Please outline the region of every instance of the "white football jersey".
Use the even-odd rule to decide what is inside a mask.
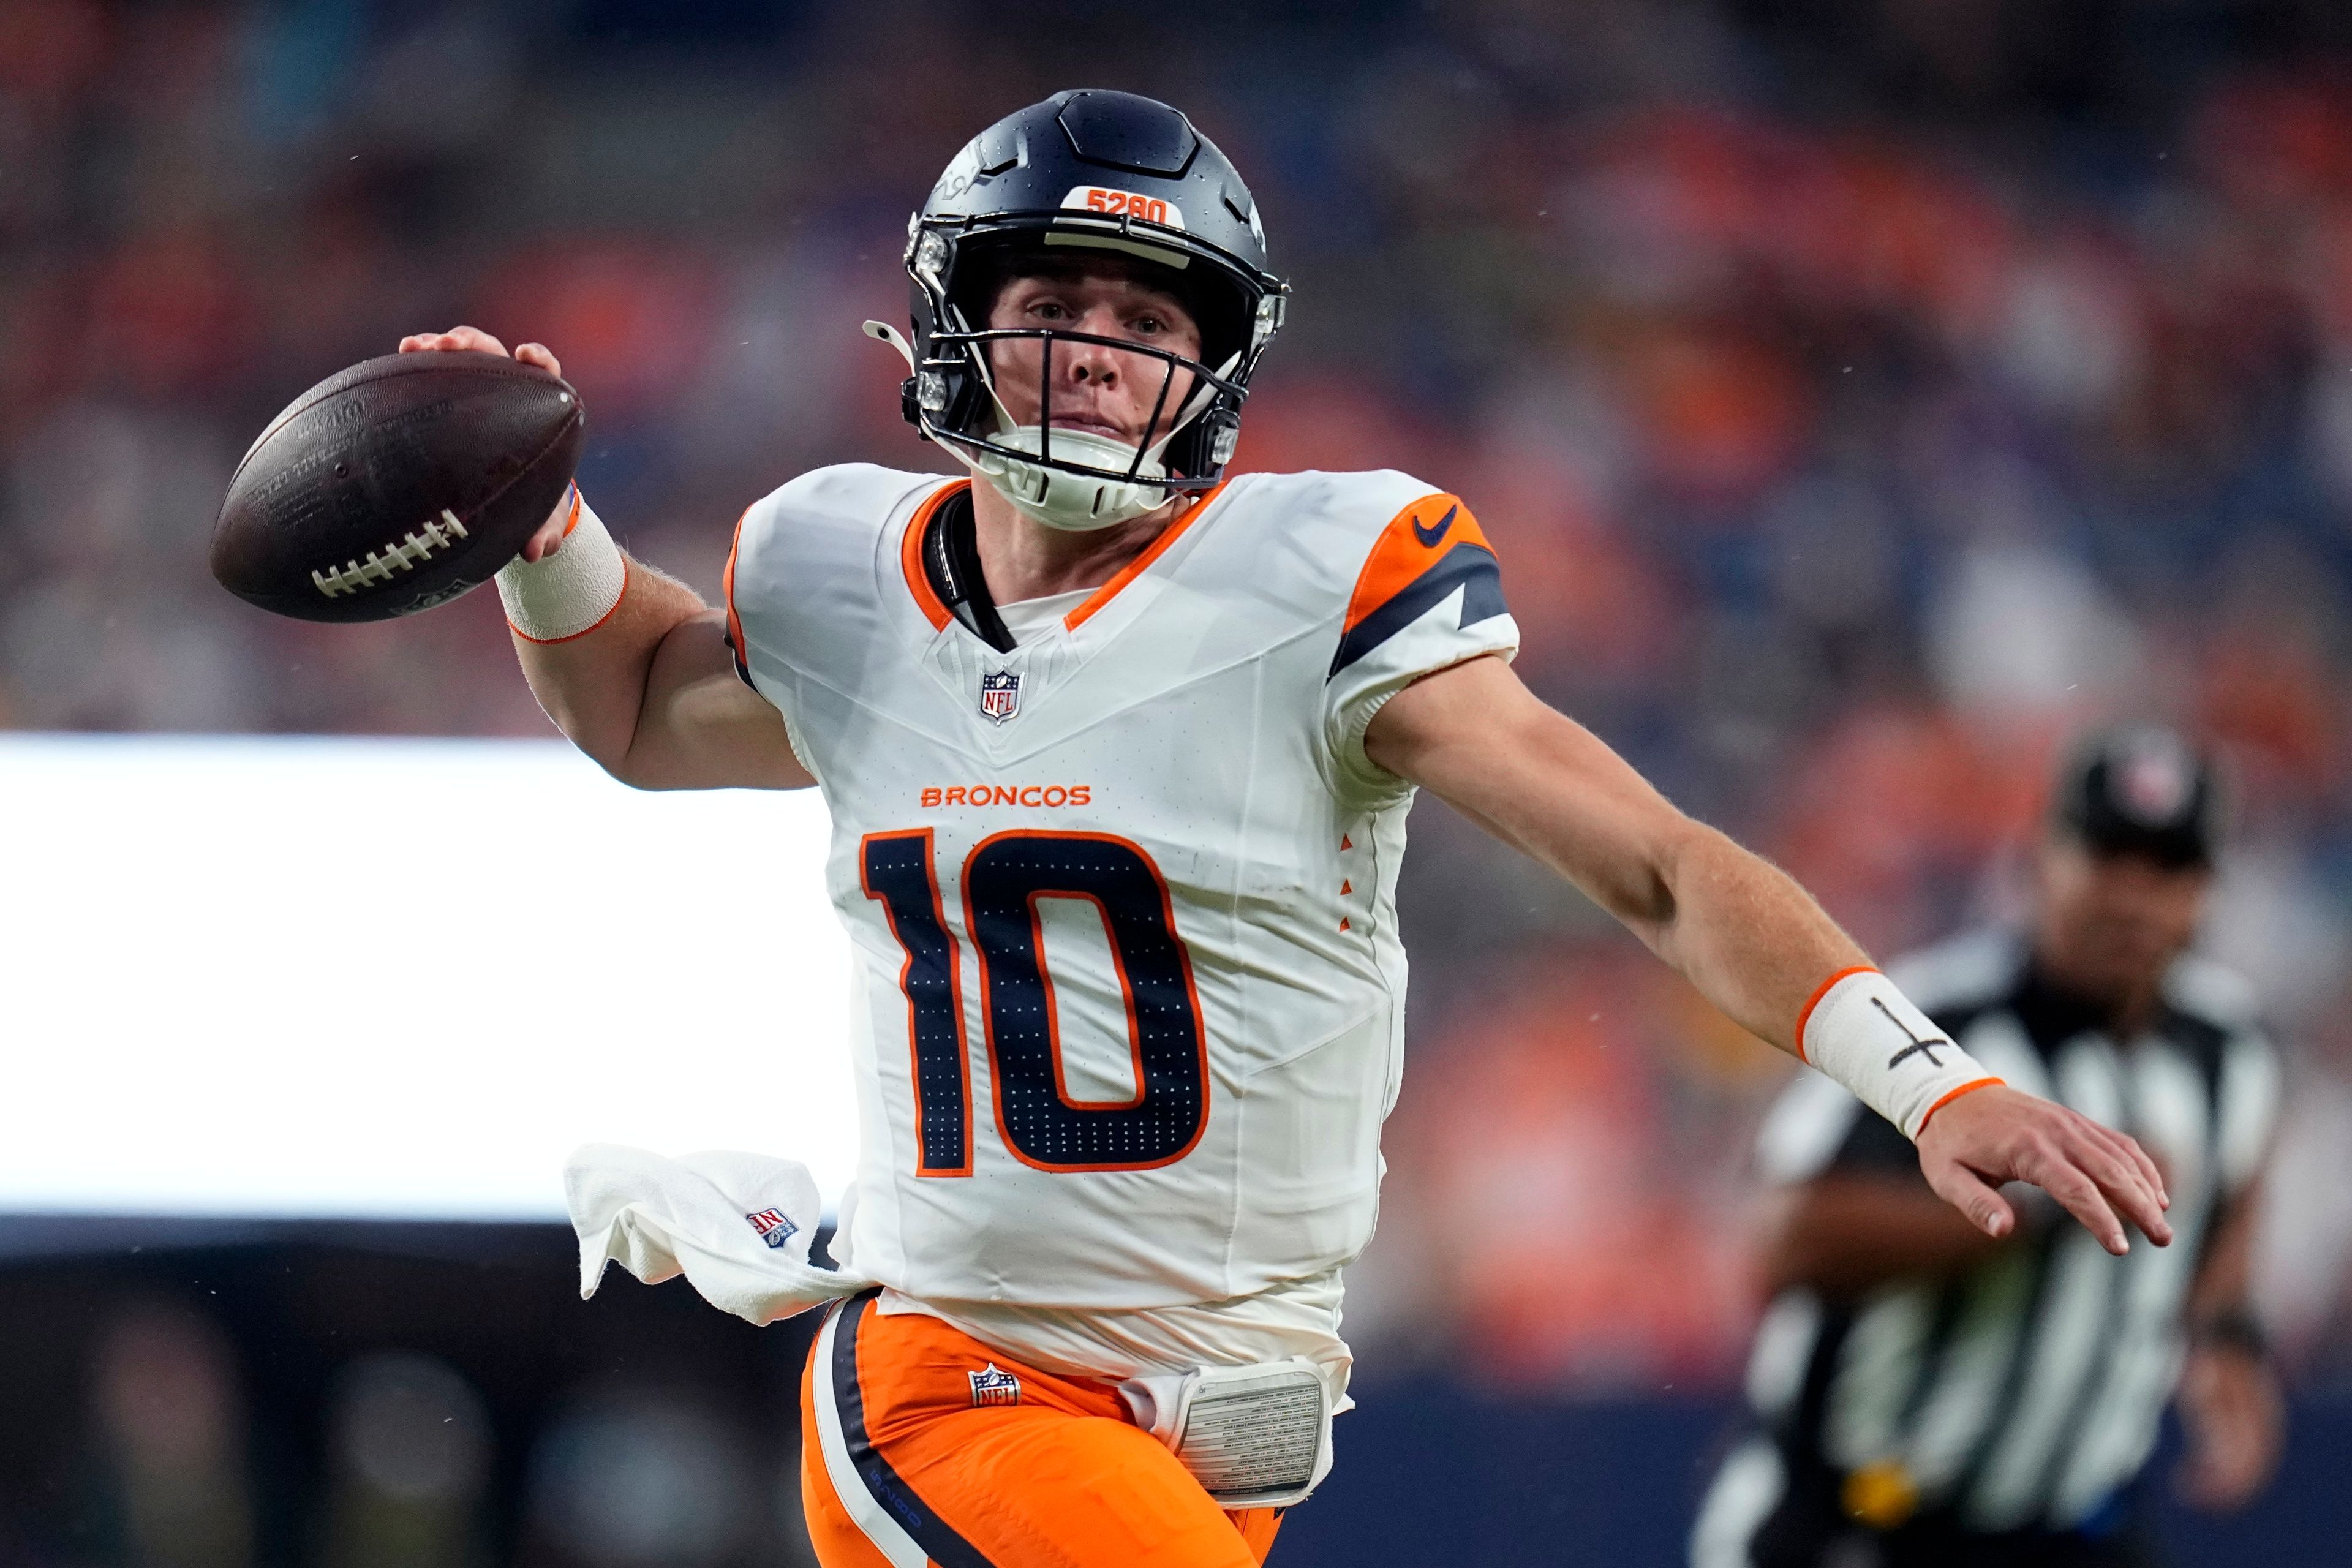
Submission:
[[[727,571],[730,633],[748,680],[779,710],[832,812],[830,893],[854,940],[861,1162],[838,1252],[856,1269],[921,1301],[1116,1311],[1222,1301],[1336,1270],[1370,1238],[1381,1170],[1377,1134],[1399,1084],[1406,967],[1393,903],[1411,788],[1366,759],[1362,735],[1377,708],[1418,675],[1517,645],[1494,557],[1466,507],[1402,473],[1246,475],[1211,491],[1112,581],[1001,654],[941,605],[919,564],[923,528],[963,479],[842,465],[798,478],[747,511]]]

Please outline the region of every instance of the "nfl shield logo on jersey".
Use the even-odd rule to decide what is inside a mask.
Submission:
[[[972,1404],[976,1407],[994,1405],[1011,1405],[1020,1404],[1021,1385],[1017,1375],[998,1369],[991,1362],[982,1370],[968,1373]]]
[[[745,1215],[769,1248],[782,1248],[797,1231],[798,1226],[779,1210],[773,1207]]]
[[[1001,670],[984,675],[981,683],[980,708],[984,716],[1000,724],[1013,717],[1018,712],[1021,676],[1015,672]]]

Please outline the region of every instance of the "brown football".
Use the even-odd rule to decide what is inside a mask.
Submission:
[[[275,418],[240,461],[215,523],[210,563],[215,578],[236,595],[268,611],[314,621],[370,621],[408,615],[449,601],[488,580],[509,562],[562,500],[575,470],[584,436],[584,411],[576,391],[556,375],[499,354],[425,351],[366,360],[312,387]]]

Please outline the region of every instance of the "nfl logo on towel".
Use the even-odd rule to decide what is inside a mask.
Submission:
[[[997,1368],[991,1363],[982,1370],[969,1373],[972,1405],[976,1407],[992,1405],[1011,1405],[1020,1404],[1021,1387],[1018,1376]]]
[[[797,1226],[774,1207],[745,1215],[769,1248],[782,1248],[797,1231]]]
[[[1018,711],[1021,677],[1018,673],[1001,670],[984,675],[981,684],[980,708],[984,716],[1000,724],[1013,717]]]

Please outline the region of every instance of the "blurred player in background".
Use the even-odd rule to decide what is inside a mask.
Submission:
[[[1964,936],[1890,968],[1941,1029],[2013,1086],[2059,1100],[2137,1135],[2166,1172],[2177,1238],[2171,1248],[2109,1258],[2043,1203],[2029,1201],[2014,1235],[1994,1239],[1962,1221],[1920,1181],[1911,1148],[1832,1082],[1803,1074],[1767,1121],[1760,1145],[1767,1173],[1790,1189],[1765,1254],[1776,1297],[1759,1332],[1748,1390],[1765,1433],[1734,1452],[1719,1474],[1695,1533],[1694,1568],[2062,1568],[2147,1563],[2130,1514],[2133,1489],[2177,1392],[2189,1442],[2182,1484],[2193,1501],[2221,1510],[2243,1505],[2267,1480],[2282,1447],[2282,1398],[2246,1297],[2251,1230],[2278,1100],[2279,1067],[2242,982],[2189,952],[2211,881],[2219,804],[2213,765],[2168,730],[2127,727],[2092,737],[2066,764],[2037,866],[2038,902],[2029,929]]]
[[[1670,805],[1593,736],[1535,700],[1507,668],[1518,643],[1494,555],[1463,502],[1400,472],[1226,476],[1250,374],[1282,323],[1286,298],[1246,184],[1180,112],[1121,92],[1066,92],[983,131],[950,165],[909,229],[913,339],[867,325],[907,354],[906,416],[971,470],[969,479],[854,465],[814,470],[753,505],[740,521],[721,606],[622,553],[577,492],[499,582],[531,689],[567,736],[620,779],[646,788],[821,787],[834,820],[831,891],[858,952],[861,1168],[835,1246],[845,1268],[883,1285],[831,1309],[804,1381],[803,1497],[824,1563],[1244,1564],[1264,1560],[1283,1507],[1320,1479],[1349,1376],[1339,1273],[1371,1237],[1381,1166],[1377,1136],[1400,1081],[1405,966],[1393,901],[1407,810],[1421,785],[1575,882],[1748,1028],[1822,1065],[1902,1129],[1937,1191],[1996,1236],[2014,1223],[1995,1185],[2018,1176],[2049,1186],[2112,1251],[2127,1250],[2123,1220],[2168,1240],[2159,1176],[2131,1141],[2000,1083],[1934,1028],[1789,879]],[[506,351],[468,327],[404,340],[403,349]],[[692,919],[693,882],[681,874],[678,907],[636,916]],[[557,845],[546,853],[636,854],[644,847]]]

